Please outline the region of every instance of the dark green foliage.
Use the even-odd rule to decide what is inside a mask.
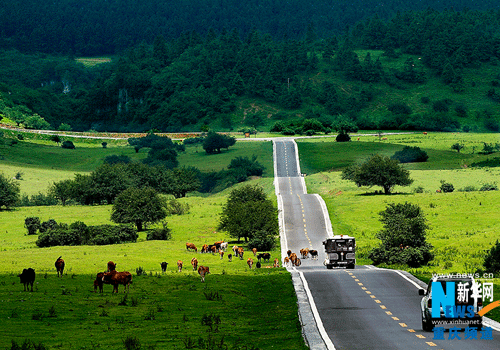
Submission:
[[[166,223],[164,223],[162,228],[158,228],[151,230],[147,233],[147,240],[170,240],[171,238],[171,230],[168,228]]]
[[[496,183],[484,183],[479,190],[482,191],[494,191],[498,190],[498,187]]]
[[[184,139],[183,143],[186,145],[195,144],[202,144],[204,139],[203,137],[191,137],[193,138],[188,138]]]
[[[131,336],[127,336],[123,341],[123,345],[126,350],[140,350],[141,348],[141,344],[138,338],[136,337]]]
[[[155,223],[167,217],[164,208],[164,203],[155,190],[151,188],[128,188],[118,195],[113,205],[113,208],[111,214],[111,220],[118,223],[132,223],[137,227],[137,231],[142,231],[145,224]]]
[[[404,186],[409,186],[413,181],[410,177],[410,172],[402,167],[397,160],[388,157],[375,154],[363,163],[352,165],[343,170],[342,175],[342,179],[355,182],[358,187],[365,186],[382,186],[385,194],[390,194],[395,185]]]
[[[428,157],[427,153],[416,146],[412,147],[406,146],[401,150],[396,152],[391,158],[397,160],[401,163],[424,162],[428,161]]]
[[[49,195],[57,200],[60,200],[63,206],[65,205],[68,200],[75,197],[75,186],[74,188],[75,181],[71,180],[63,180],[58,182],[54,182],[49,188],[48,193]]]
[[[8,350],[48,350],[49,348],[42,343],[43,342],[37,343],[36,343],[26,338],[20,346],[15,340],[12,340],[11,346]],[[35,319],[37,318],[32,318]]]
[[[443,180],[441,180],[441,184],[440,188],[441,192],[446,193],[450,193],[454,191],[454,187],[453,184],[449,183],[447,183]]]
[[[322,123],[316,119],[305,119],[302,124],[302,131],[305,132],[311,131],[315,133],[318,132],[323,132],[325,128],[324,127]]]
[[[395,103],[397,104],[390,105],[388,108],[388,110],[395,114],[401,114],[408,115],[412,113],[412,112],[411,108],[407,105],[403,103]]]
[[[63,246],[92,245],[104,245],[131,242],[135,242],[138,236],[136,230],[129,226],[123,225],[115,226],[111,225],[87,226],[82,222],[75,222],[68,227],[67,225],[60,225],[57,227],[40,234],[36,243],[38,247]]]
[[[18,184],[13,180],[7,178],[4,174],[0,173],[0,211],[4,207],[8,209],[16,204],[19,200],[20,188]]]
[[[351,137],[346,133],[342,133],[341,131],[336,137],[336,142],[347,142],[351,141]]]
[[[129,144],[135,148],[137,153],[142,148],[149,148],[148,157],[142,161],[150,165],[162,165],[170,169],[175,167],[178,165],[177,156],[177,152],[183,150],[184,145],[176,145],[169,137],[162,137],[151,133],[146,136],[141,138],[132,138],[128,139]]]
[[[464,145],[459,143],[456,143],[451,146],[451,149],[456,150],[459,154],[460,152],[464,147]]]
[[[104,162],[111,165],[116,164],[121,164],[119,163],[126,164],[127,164],[131,162],[131,158],[125,155],[109,155],[111,156],[107,156],[104,158]]]
[[[433,110],[437,112],[448,112],[449,110],[449,106],[447,102],[443,100],[440,100],[433,103]]]
[[[226,135],[220,134],[213,132],[209,132],[205,138],[203,142],[203,148],[207,154],[220,153],[222,148],[228,149],[228,148],[236,143],[236,138]]]
[[[50,138],[50,140],[58,144],[62,141],[59,135],[52,135]]]
[[[253,155],[251,159],[247,157],[237,157],[231,160],[230,164],[228,165],[228,169],[233,170],[240,170],[244,172],[248,176],[262,176],[264,168],[257,160],[257,156]]]
[[[276,238],[264,231],[260,231],[255,233],[253,237],[249,240],[248,245],[249,249],[255,248],[259,251],[271,251],[276,245]]]
[[[75,149],[75,147],[72,141],[66,140],[67,141],[63,141],[61,147],[67,149]]]
[[[103,148],[107,148],[107,142],[102,142],[101,144]]]
[[[496,273],[500,272],[500,244],[498,240],[496,242],[488,252],[486,255],[483,265],[486,271],[487,272],[496,274]]]
[[[18,140],[22,140],[20,141],[24,140],[24,138],[23,134],[17,134],[16,136]]]
[[[406,202],[403,204],[389,204],[385,210],[379,213],[381,217],[380,221],[384,224],[384,228],[375,236],[382,241],[380,246],[371,251],[369,257],[377,265],[382,263],[393,264],[400,263],[409,265],[411,267],[418,267],[426,264],[433,259],[433,254],[431,253],[432,245],[426,242],[426,230],[428,227],[424,214],[419,206]]]
[[[200,179],[199,181],[200,171],[193,167],[181,167],[170,170],[168,170],[163,174],[164,178],[162,178],[161,187],[161,192],[174,195],[175,198],[180,198],[185,197],[188,192],[197,191],[200,187]]]
[[[46,232],[47,230],[51,230],[56,228],[58,227],[58,223],[53,219],[50,219],[47,221],[42,222],[39,228],[40,233]]]
[[[174,199],[167,201],[165,205],[165,209],[168,215],[183,215],[189,213],[189,205],[190,204],[181,202],[175,199]]]
[[[276,121],[273,126],[270,130],[270,132],[283,132],[285,129],[286,128],[284,123],[281,121]]]
[[[58,204],[58,200],[51,193],[47,194],[40,192],[36,194],[30,196],[26,194],[22,196],[17,205],[18,206],[22,207],[27,206],[51,206],[56,205]]]
[[[37,217],[27,217],[25,220],[25,228],[27,229],[28,233],[28,235],[33,235],[37,233],[41,226],[40,219]]]
[[[269,236],[273,237],[278,234],[277,210],[266,196],[261,187],[246,185],[231,191],[227,202],[223,209],[219,225],[219,229],[228,232],[230,236],[239,239],[242,237],[247,241],[253,238],[256,232],[261,232],[263,236]]]

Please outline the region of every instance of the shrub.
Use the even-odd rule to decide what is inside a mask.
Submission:
[[[165,223],[163,228],[160,228],[154,229],[148,232],[146,240],[147,238],[148,242],[150,240],[170,240],[171,238],[171,231],[170,229],[166,227],[166,223]]]
[[[454,191],[454,187],[451,183],[447,183],[443,180],[442,179],[440,188],[441,192],[446,193],[450,193]]]
[[[472,192],[477,190],[475,186],[471,185],[467,185],[469,186],[466,186],[458,190],[460,192]]]
[[[49,220],[42,223],[41,224],[39,229],[41,234],[42,233],[45,232],[50,229],[54,229],[58,227],[58,226],[57,222],[53,219],[49,219]]]
[[[25,220],[25,227],[28,231],[28,235],[32,235],[36,234],[38,230],[39,230],[41,225],[40,220],[38,217],[27,217]]]
[[[414,188],[413,191],[415,193],[423,193],[424,191],[424,187],[420,186],[418,186]]]
[[[103,148],[107,148],[107,142],[102,142],[101,144]]]
[[[109,155],[111,156],[106,156],[104,159],[104,163],[106,163],[110,165],[119,164],[129,164],[131,161],[130,157],[129,157],[125,155]]]
[[[424,104],[426,104],[430,103],[430,98],[426,96],[422,96],[421,98],[421,102]]]
[[[249,240],[248,245],[249,248],[255,248],[259,251],[268,251],[272,250],[275,246],[276,245],[276,241],[273,235],[270,235],[263,231],[261,231],[257,233]]]
[[[285,130],[285,126],[283,122],[282,121],[278,121],[274,123],[274,124],[270,130],[270,132],[283,132]]]
[[[398,151],[392,156],[391,155],[391,159],[397,159],[401,163],[424,162],[428,161],[428,157],[427,153],[416,146],[415,147],[405,146],[402,150]]]
[[[187,203],[183,203],[174,199],[172,199],[166,203],[166,210],[168,215],[183,215],[189,213],[189,204]]]
[[[336,140],[336,142],[347,142],[351,141],[351,137],[346,133],[341,132],[337,135]]]
[[[90,226],[89,229],[90,240],[89,244],[102,245],[115,244],[119,243],[132,242],[136,242],[138,237],[137,232],[133,227],[126,225],[120,225],[116,226],[112,225],[99,225],[97,226]]]
[[[433,103],[433,110],[437,112],[447,112],[449,111],[449,107],[447,101],[443,100],[440,100]]]
[[[25,206],[50,206],[57,205],[58,203],[57,199],[50,195],[49,195],[39,192],[40,193],[30,196],[26,195],[26,194],[22,196],[18,204],[18,206],[24,207]]]
[[[18,141],[19,140],[24,140],[24,136],[21,134],[17,134]]]
[[[480,189],[480,191],[494,191],[498,190],[497,184],[495,183],[484,183]]]
[[[62,143],[61,147],[67,149],[75,149],[75,147],[72,141],[67,140]]]
[[[138,338],[136,337],[128,336],[123,340],[123,344],[126,350],[140,350],[141,348],[141,344]]]

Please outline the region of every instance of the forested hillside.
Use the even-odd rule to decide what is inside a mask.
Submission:
[[[165,131],[234,130],[244,126],[261,130],[301,132],[304,120],[316,119],[324,130],[337,129],[341,119],[364,129],[482,130],[499,131],[498,105],[500,101],[500,10],[455,10],[467,5],[467,1],[440,1],[437,7],[452,3],[456,9],[394,12],[400,6],[405,9],[409,2],[395,1],[390,10],[369,1],[355,1],[348,11],[323,12],[326,20],[339,26],[338,17],[353,24],[345,32],[323,25],[315,16],[304,13],[296,18],[306,21],[293,35],[264,27],[257,29],[227,21],[232,27],[216,30],[210,24],[211,13],[223,15],[224,11],[205,11],[205,24],[198,27],[171,26],[173,31],[182,28],[192,30],[148,37],[129,40],[125,50],[114,56],[112,62],[94,66],[85,66],[77,61],[74,55],[54,56],[63,49],[23,46],[30,54],[12,50],[0,51],[0,74],[2,78],[0,108],[3,117],[32,128],[62,128],[128,131],[160,130]],[[12,10],[1,7],[9,21],[2,32],[3,46],[15,47],[30,30],[26,26],[35,25],[28,15],[24,21],[25,31],[21,31],[21,24],[13,25],[16,17],[7,15]],[[86,2],[57,1],[46,5],[47,10],[56,4],[71,4],[76,12],[87,9],[89,17],[98,8],[110,7],[111,12],[139,6],[135,1],[121,2]],[[129,18],[127,29],[113,31],[114,40],[128,31],[152,3],[143,0],[141,10]],[[135,32],[137,36],[168,2],[155,3],[157,7]],[[84,36],[88,44],[110,32],[95,25],[100,34]],[[262,6],[264,24],[270,2],[262,1],[247,9]],[[277,10],[273,23],[279,23],[283,8],[273,3]],[[349,16],[349,10],[366,6],[357,17]],[[90,51],[94,53],[116,52],[117,46],[105,44],[109,51]],[[312,1],[313,9],[324,8],[325,3]],[[235,22],[245,11],[235,7]],[[486,1],[479,6],[493,8],[496,4]],[[117,16],[112,25],[119,25],[121,16]],[[231,8],[229,0],[218,4]],[[51,45],[55,42],[47,38],[42,42]],[[295,11],[287,18],[293,24]],[[338,1],[335,6],[344,6],[348,2]],[[66,52],[81,53],[88,52],[71,49]],[[197,24],[196,15],[189,25]],[[180,14],[172,23],[184,18]],[[207,0],[201,6],[212,6]],[[56,29],[59,21],[50,24]],[[58,43],[65,40],[63,32]],[[21,13],[32,11],[18,9]]]

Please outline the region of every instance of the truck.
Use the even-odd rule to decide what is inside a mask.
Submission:
[[[326,258],[324,264],[328,269],[332,269],[334,267],[344,267],[348,269],[354,269],[356,261],[355,254],[356,245],[355,242],[355,238],[347,235],[336,235],[331,238],[326,239],[323,243],[325,248]]]

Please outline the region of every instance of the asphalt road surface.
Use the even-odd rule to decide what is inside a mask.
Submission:
[[[307,194],[303,177],[300,173],[297,151],[293,140],[275,140],[275,169],[277,193],[281,197],[282,223],[284,230],[283,251],[290,249],[300,257],[299,250],[305,248],[319,250],[319,260],[303,259],[301,266],[294,268],[304,277],[309,293],[309,302],[320,317],[320,322],[316,321],[324,342],[321,346],[311,345],[311,348],[324,349],[406,349],[500,349],[500,331],[493,329],[492,339],[482,339],[483,334],[479,331],[476,339],[465,339],[464,329],[459,330],[458,336],[462,339],[447,339],[455,335],[447,330],[444,334],[444,340],[435,339],[433,332],[424,332],[421,327],[420,304],[421,296],[418,295],[418,285],[408,274],[385,269],[357,265],[354,270],[340,269],[327,270],[323,263],[325,256],[322,243],[326,238],[332,235],[331,225],[323,203],[319,195]]]

